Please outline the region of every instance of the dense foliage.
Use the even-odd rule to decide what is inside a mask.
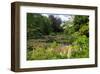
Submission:
[[[48,13],[48,17],[41,14],[31,13],[27,13],[27,60],[35,60],[52,59],[57,59],[74,58],[88,58],[89,56],[89,18],[88,16],[78,15],[72,15],[70,19],[66,21],[62,21],[60,17],[58,16],[55,17],[54,15],[49,15]]]
[[[47,35],[51,33],[50,32],[52,31],[51,25],[51,22],[49,18],[46,17],[39,14],[34,14],[34,15],[31,13],[27,15],[27,28],[28,26],[27,31],[27,38],[30,39],[40,37],[43,35]]]

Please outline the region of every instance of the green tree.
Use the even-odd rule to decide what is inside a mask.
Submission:
[[[32,13],[27,13],[27,36],[28,40],[30,38],[37,38],[42,36],[43,35],[47,35],[51,33],[49,32],[52,32],[51,24],[51,20],[47,17],[40,14]]]
[[[79,31],[80,27],[84,25],[85,24],[89,25],[86,23],[89,22],[89,16],[77,15],[74,17],[74,21],[73,22],[75,26],[74,26],[76,31]]]

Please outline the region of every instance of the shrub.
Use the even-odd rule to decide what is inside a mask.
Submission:
[[[89,56],[89,41],[88,36],[87,38],[84,34],[83,36],[81,36],[74,41],[73,43],[75,46],[75,43],[77,47],[78,46],[79,51],[78,52],[74,52],[73,55],[73,57],[75,57],[79,58],[77,57],[81,58],[79,57],[84,58],[88,58]]]

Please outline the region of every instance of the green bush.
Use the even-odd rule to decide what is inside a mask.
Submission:
[[[81,36],[74,41],[74,42],[72,43],[76,45],[80,47],[78,48],[81,49],[77,52],[74,52],[73,55],[73,57],[77,57],[81,58],[79,57],[84,58],[88,58],[89,56],[89,41],[88,36],[87,38],[84,34],[83,36]]]

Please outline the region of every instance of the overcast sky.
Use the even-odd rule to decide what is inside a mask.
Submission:
[[[68,21],[71,17],[73,15],[64,15],[58,14],[60,15],[54,14],[53,13],[54,17],[58,17],[61,18],[62,21]],[[48,14],[41,14],[44,16],[48,17],[50,15]]]

